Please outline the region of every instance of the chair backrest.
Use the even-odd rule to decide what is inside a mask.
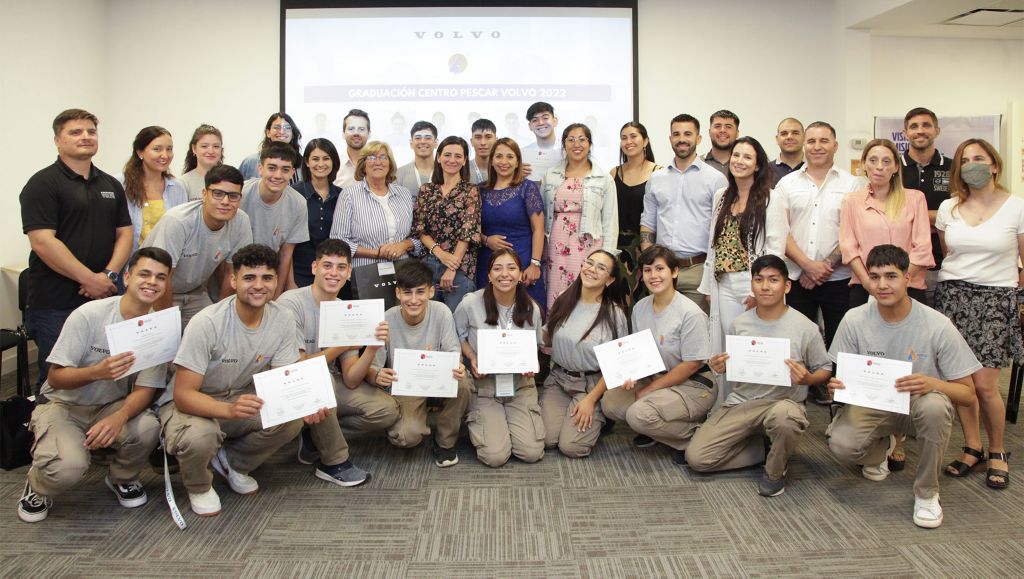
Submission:
[[[29,269],[25,268],[19,275],[18,282],[18,307],[23,315],[28,305],[29,282]]]

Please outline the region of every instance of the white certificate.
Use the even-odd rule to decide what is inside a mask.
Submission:
[[[106,326],[105,331],[111,356],[125,352],[133,352],[135,361],[129,370],[129,374],[172,361],[176,355],[180,344],[182,332],[180,307],[169,308]]]
[[[620,387],[628,380],[638,380],[666,370],[665,365],[653,336],[649,328],[642,331],[593,347],[607,388],[612,389]]]
[[[264,403],[260,411],[261,418],[264,429],[314,414],[322,408],[335,408],[337,404],[334,392],[332,379],[324,356],[317,356],[289,365],[273,369],[253,375],[255,390]]]
[[[477,335],[477,371],[482,374],[509,374],[531,372],[537,372],[539,368],[537,351],[536,330],[527,330],[498,329],[494,330],[478,330]]]
[[[369,299],[365,300],[344,301],[338,300],[321,302],[318,335],[318,345],[320,349],[338,346],[352,346],[385,345],[375,338],[376,327],[385,319],[385,303],[383,299]]]
[[[729,355],[726,367],[726,379],[732,382],[757,384],[788,387],[792,386],[791,370],[784,362],[791,356],[791,341],[787,338],[779,338],[726,335],[726,351]]]
[[[456,352],[445,352],[396,349],[393,358],[393,368],[398,378],[391,386],[391,395],[400,396],[456,398],[458,385],[453,375],[453,370],[460,365],[460,354]]]
[[[910,410],[910,392],[898,392],[895,388],[895,380],[913,373],[912,362],[839,352],[837,362],[837,378],[844,384],[845,389],[835,390],[834,399],[839,402],[885,411],[908,415]]]

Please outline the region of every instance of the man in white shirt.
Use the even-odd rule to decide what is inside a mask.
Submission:
[[[398,168],[396,175],[396,182],[410,191],[414,200],[418,194],[420,186],[430,182],[434,166],[434,153],[437,146],[437,128],[428,121],[420,120],[413,124],[410,133],[409,145],[414,154],[414,160]]]
[[[530,130],[536,137],[536,142],[522,147],[524,171],[528,178],[535,181],[541,181],[549,170],[560,162],[562,158],[556,130],[558,125],[558,119],[555,115],[551,104],[544,102],[536,102],[529,107],[526,114]]]
[[[357,109],[351,109],[343,120],[343,132],[346,143],[346,161],[339,170],[334,184],[342,188],[348,187],[355,184],[355,167],[362,149],[370,139],[370,120],[367,112]]]
[[[851,274],[849,267],[843,264],[838,244],[840,208],[845,195],[858,187],[859,182],[856,177],[834,165],[834,156],[838,149],[835,130],[830,124],[818,121],[806,127],[804,149],[805,165],[781,179],[772,193],[788,212],[790,232],[786,248],[787,265],[794,283],[786,302],[813,321],[817,322],[819,310],[824,321],[826,346],[830,345],[839,323],[849,308],[849,281]],[[816,401],[825,401],[819,397]]]

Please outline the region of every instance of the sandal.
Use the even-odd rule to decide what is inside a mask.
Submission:
[[[904,470],[906,463],[906,454],[903,445],[907,435],[898,435],[896,439],[896,446],[887,459],[888,467],[891,472],[896,472]]]
[[[966,446],[962,448],[964,454],[975,457],[978,460],[973,464],[968,464],[963,462],[958,459],[953,461],[947,465],[943,472],[948,476],[957,477],[957,478],[964,477],[985,460],[983,449],[974,449]]]
[[[991,467],[987,469],[986,482],[987,486],[991,488],[1001,490],[1007,488],[1010,481],[1008,470],[999,469]],[[1010,454],[1005,452],[989,452],[989,460],[999,460],[1007,462]]]

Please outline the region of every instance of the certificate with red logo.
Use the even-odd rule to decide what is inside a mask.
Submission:
[[[844,383],[845,388],[835,390],[834,399],[839,402],[890,412],[909,415],[910,407],[910,392],[900,392],[895,389],[896,379],[913,374],[913,362],[839,352],[837,359],[837,379]]]
[[[256,393],[263,401],[263,407],[259,410],[264,429],[314,414],[322,408],[333,408],[337,406],[332,379],[323,355],[252,375]]]
[[[594,347],[594,352],[597,358],[607,389],[619,388],[628,380],[638,380],[667,370],[650,328]]]
[[[391,386],[391,394],[397,396],[434,397],[449,398],[457,397],[458,384],[452,373],[460,364],[460,353],[396,349],[393,358],[393,369],[397,377]]]
[[[375,338],[376,327],[385,319],[385,306],[383,298],[363,300],[345,301],[338,300],[321,302],[318,332],[318,345],[320,349],[339,346],[365,346],[372,345],[381,346],[385,344]]]
[[[521,374],[527,372],[537,372],[539,368],[537,351],[536,330],[529,330],[498,329],[496,330],[478,330],[477,335],[477,371],[482,374]]]
[[[792,387],[791,369],[784,363],[791,355],[791,341],[787,338],[780,338],[726,335],[726,351],[729,355],[726,365],[726,379],[730,382]]]
[[[110,354],[114,355],[126,352],[132,352],[136,360],[128,371],[129,374],[172,361],[176,356],[181,340],[182,332],[180,308],[176,306],[106,326],[105,330]]]

